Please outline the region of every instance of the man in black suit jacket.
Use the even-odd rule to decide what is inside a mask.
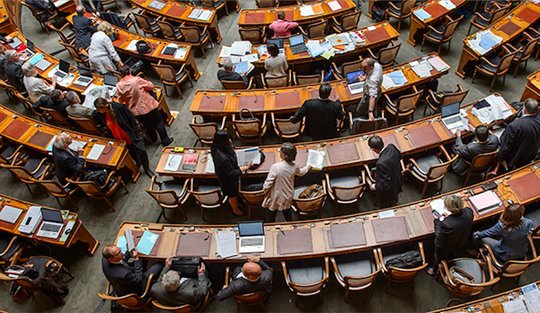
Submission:
[[[460,157],[453,163],[452,168],[455,173],[459,175],[465,175],[469,165],[465,162],[470,162],[476,155],[492,152],[497,150],[499,141],[497,136],[489,133],[489,129],[485,126],[481,125],[476,128],[475,131],[476,140],[466,144],[463,143],[460,129],[456,133],[456,142],[452,150]]]
[[[319,99],[312,99],[305,101],[301,108],[290,118],[290,122],[297,123],[306,117],[306,134],[314,140],[332,139],[338,137],[337,126],[337,121],[343,119],[344,111],[340,103],[328,99],[331,93],[332,87],[326,83],[320,86],[319,91]]]
[[[232,296],[261,291],[266,291],[267,294],[271,291],[272,283],[272,268],[270,267],[257,256],[247,256],[247,261],[240,270],[239,266],[233,270],[232,281],[224,288],[217,293],[216,299],[220,301],[224,300]]]
[[[221,64],[223,68],[218,70],[217,75],[219,81],[243,81],[246,83],[248,82],[247,77],[243,76],[238,73],[234,71],[234,66],[230,58],[224,58]]]
[[[380,136],[375,135],[368,140],[368,144],[372,151],[379,155],[374,175],[375,182],[369,186],[370,188],[377,191],[377,198],[378,206],[382,208],[393,206],[398,202],[398,195],[402,190],[402,175],[400,163],[401,157],[400,151],[392,144],[390,144],[384,147],[384,142]]]
[[[508,170],[512,170],[526,165],[535,159],[540,147],[540,119],[538,116],[538,101],[530,98],[525,101],[523,109],[523,116],[511,122],[505,130],[501,137],[501,145],[498,158],[499,164],[504,161],[508,165]]]
[[[98,30],[93,24],[92,20],[84,16],[85,11],[83,6],[80,5],[76,7],[77,15],[73,15],[73,28],[75,35],[75,46],[78,48],[82,48],[86,49],[90,46],[91,38],[92,34]]]
[[[55,166],[55,174],[62,185],[66,185],[66,178],[72,178],[84,174],[85,170],[85,160],[79,156],[81,150],[75,151],[69,148],[69,146],[72,142],[72,137],[65,133],[60,133],[56,138],[52,150],[52,155]]]
[[[6,60],[4,64],[4,74],[6,77],[8,83],[16,88],[19,92],[25,92],[26,90],[23,80],[24,75],[22,71],[20,60],[20,54],[13,50],[7,50],[5,53]]]
[[[104,274],[109,282],[112,286],[117,296],[123,296],[132,293],[139,295],[143,295],[148,278],[151,273],[155,274],[154,279],[159,274],[163,267],[163,264],[159,263],[154,264],[151,268],[146,271],[144,269],[143,263],[138,256],[138,252],[135,248],[131,253],[127,252],[124,254],[121,249],[114,245],[108,245],[103,248],[102,254],[103,256],[102,263],[102,267]],[[127,262],[131,259],[134,262]]]

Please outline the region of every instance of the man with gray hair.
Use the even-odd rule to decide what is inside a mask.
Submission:
[[[170,269],[172,264],[172,258],[168,258],[165,263],[165,267],[160,276],[158,281],[152,286],[151,291],[153,298],[157,300],[157,302],[163,305],[176,307],[185,304],[197,305],[203,300],[211,284],[206,274],[206,270],[203,262],[198,269],[198,279],[182,277],[179,272]]]
[[[234,71],[234,66],[230,58],[223,58],[221,62],[223,69],[219,69],[217,73],[218,80],[223,81],[223,80],[228,81],[243,81],[247,83],[247,78],[239,74]]]
[[[355,116],[373,121],[375,116],[374,114],[379,96],[381,95],[381,88],[383,77],[383,67],[374,59],[369,57],[362,60],[362,67],[364,74],[359,76],[359,81],[365,81],[363,89],[363,97],[357,107]]]
[[[69,91],[66,95],[66,99],[69,104],[66,108],[67,113],[71,116],[91,119],[93,114],[95,110],[89,108],[82,105],[80,97],[77,93],[73,91]]]
[[[13,50],[7,50],[5,53],[6,58],[6,62],[4,64],[4,73],[9,84],[15,87],[18,91],[22,92],[26,91],[23,80],[24,76],[21,66],[20,61],[20,54]]]
[[[72,150],[70,147],[73,141],[70,135],[66,133],[60,133],[55,139],[52,150],[52,155],[55,167],[55,174],[58,178],[61,184],[64,185],[67,183],[66,178],[72,178],[80,176],[85,173],[85,161],[80,156],[83,150],[79,147],[77,151]]]
[[[54,75],[51,79],[53,84],[48,84],[42,79],[37,77],[37,71],[34,65],[26,61],[22,66],[22,71],[24,75],[23,82],[31,101],[34,103],[38,100],[43,96],[49,95],[55,89],[56,83],[56,79]]]

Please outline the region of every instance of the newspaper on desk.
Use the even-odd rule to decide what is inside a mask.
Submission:
[[[332,2],[328,2],[328,5],[332,11],[336,11],[342,9],[342,7],[339,3],[338,1],[330,1]]]
[[[230,55],[243,56],[252,52],[252,46],[251,42],[247,41],[236,41],[232,43],[230,50]]]
[[[537,286],[536,283],[531,283],[531,284],[524,286],[521,288],[525,302],[529,312],[532,313],[540,313],[540,291]]]
[[[189,14],[188,18],[193,19],[202,20],[206,21],[211,17],[212,11],[208,10],[200,9],[193,9],[193,11]]]
[[[238,166],[244,166],[250,164],[251,162],[255,165],[257,165],[261,163],[261,154],[259,150],[259,147],[250,147],[252,148],[240,149],[235,151],[237,156]]]
[[[472,113],[479,119],[482,124],[488,124],[496,120],[501,120],[506,118],[512,115],[512,111],[506,104],[504,98],[496,95],[491,95],[483,99],[491,105],[480,109],[473,108]]]
[[[467,41],[468,45],[475,51],[480,54],[483,55],[488,52],[494,47],[498,45],[502,42],[503,38],[492,33],[490,29],[486,30],[477,32],[475,36]]]
[[[528,313],[527,307],[526,306],[523,300],[519,297],[516,299],[506,301],[502,303],[503,309],[505,313]]]
[[[82,94],[85,96],[85,100],[82,105],[86,107],[91,109],[95,109],[94,103],[96,99],[101,98],[102,98],[106,99],[110,101],[111,99],[110,93],[107,87],[105,86],[99,86],[92,83],[86,89]]]
[[[78,151],[80,149],[84,149],[85,145],[86,147],[87,142],[78,140],[72,140],[72,142],[69,146],[69,148],[75,151]]]
[[[430,77],[431,75],[431,71],[432,67],[428,61],[424,60],[420,61],[421,62],[415,61],[410,63],[412,69],[419,77],[423,78]]]

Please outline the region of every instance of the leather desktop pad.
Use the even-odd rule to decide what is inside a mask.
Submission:
[[[339,97],[336,91],[335,90],[333,87],[330,95],[328,99],[332,101],[336,101],[339,100]],[[318,89],[314,89],[310,91],[310,98],[313,99],[318,99],[319,97],[319,91]],[[348,87],[347,90],[348,92]]]
[[[400,150],[400,146],[394,134],[393,134],[386,136],[382,136],[382,141],[383,139],[384,146],[386,146],[390,144],[394,144],[393,145]]]
[[[409,238],[409,234],[407,224],[404,216],[398,216],[396,217],[392,217],[375,219],[371,221],[375,235],[375,239],[378,244],[383,243],[396,241],[405,240]]]
[[[2,133],[2,135],[13,138],[13,139],[18,140],[30,127],[30,125],[22,121],[16,119],[11,122]]]
[[[252,111],[262,111],[264,108],[264,95],[252,95],[246,96],[248,95],[244,96],[240,96],[239,99],[238,109],[239,111],[243,109],[248,109]]]
[[[48,144],[54,136],[44,132],[38,131],[29,139],[29,143],[45,148],[46,148]]]
[[[278,10],[285,13],[285,19],[289,21],[292,21],[294,18],[294,14],[293,10],[289,9],[284,9],[286,10]],[[277,16],[278,12],[277,11],[274,15],[274,20],[277,20]]]
[[[331,225],[330,230],[329,237],[332,248],[341,248],[353,246],[362,246],[368,244],[365,236],[364,223],[360,222],[353,222],[351,223],[337,224]]]
[[[211,234],[207,233],[187,233],[185,234],[181,234],[179,240],[178,245],[176,251],[176,256],[195,256],[208,257],[210,252]]]
[[[264,23],[265,19],[265,13],[261,13],[257,12],[253,13],[247,12],[245,18],[245,22],[248,23],[252,23],[256,24],[257,23]]]
[[[275,96],[275,107],[280,109],[289,108],[295,108],[300,106],[300,97],[298,91],[291,91],[293,92],[281,93],[277,93]]]
[[[503,32],[507,35],[510,36],[520,29],[520,27],[514,23],[510,21],[509,21],[499,28],[499,30]]]
[[[447,12],[447,9],[438,3],[434,3],[434,4],[428,6],[423,9],[430,14],[432,18],[437,18],[443,15]]]
[[[433,232],[434,230],[434,220],[435,218],[432,212],[432,210],[429,206],[429,208],[427,208],[420,210],[420,214],[421,214],[425,224],[427,228],[430,232]]]
[[[223,111],[224,106],[226,97],[224,96],[209,96],[203,95],[199,106],[199,110],[206,111],[214,111],[218,112]]]
[[[358,160],[359,158],[355,143],[349,143],[332,145],[327,147],[327,151],[331,164],[334,165],[347,162],[354,161]]]
[[[409,136],[414,146],[427,146],[436,143],[440,142],[441,140],[439,136],[431,124],[429,124],[419,127],[414,127],[409,130]]]
[[[265,157],[265,159],[263,163],[254,171],[268,171],[273,164],[276,163],[275,158],[275,152],[266,151],[265,153],[264,151]]]
[[[166,14],[168,15],[177,16],[181,16],[187,9],[187,7],[183,5],[174,5],[170,7]]]
[[[311,229],[295,229],[293,230],[288,230],[278,233],[277,238],[277,244],[278,254],[281,255],[301,253],[309,253],[313,252],[313,248],[312,239]]]
[[[364,31],[364,35],[368,40],[370,42],[374,42],[381,41],[386,38],[390,36],[384,27],[377,27],[377,29],[370,31]]]
[[[520,201],[526,201],[540,194],[540,179],[535,172],[531,172],[521,177],[514,179],[509,179],[508,184]]]
[[[531,24],[537,20],[540,16],[540,13],[538,13],[535,11],[528,8],[523,9],[520,13],[516,15],[516,17],[525,21],[530,24]]]

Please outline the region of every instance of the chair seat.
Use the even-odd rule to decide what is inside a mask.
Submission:
[[[296,187],[294,191],[294,198],[297,199],[298,199],[300,194],[306,189],[310,186],[298,186],[300,187]]]
[[[196,191],[201,192],[206,192],[217,189],[220,189],[220,186],[212,185],[199,185],[196,189]]]
[[[43,273],[45,272],[47,263],[51,260],[50,259],[46,257],[31,257],[33,258],[29,260],[28,263],[33,265],[33,268],[41,273]]]
[[[431,30],[425,35],[427,36],[437,40],[442,40],[443,38],[443,34],[438,34],[440,33],[435,32],[432,30]],[[435,29],[440,32],[444,32],[444,25],[437,25],[439,26],[434,26]]]
[[[180,71],[177,75],[176,73],[175,80],[178,81],[179,81],[183,79],[187,72],[184,70]]]
[[[342,277],[348,276],[351,277],[360,277],[369,275],[375,271],[373,264],[369,259],[363,260],[340,260],[336,259],[338,268],[340,273]]]
[[[479,66],[483,69],[490,72],[494,73],[497,71],[497,67],[495,67],[487,63],[483,63]],[[495,56],[488,59],[491,63],[499,65],[498,64],[500,63],[501,59],[500,57],[496,56]]]
[[[67,193],[68,193],[77,187],[74,184],[68,183],[65,188],[62,189]],[[62,185],[59,180],[57,176],[54,176],[53,179],[53,181],[57,182],[61,187]]]
[[[21,246],[21,240],[17,239],[10,248],[2,257],[4,259],[10,259],[15,253],[15,252],[19,250]],[[6,249],[10,242],[12,238],[12,236],[4,234],[3,233],[1,237],[0,235],[0,252],[2,252]]]
[[[423,157],[415,159],[419,167],[413,166],[412,169],[415,173],[421,176],[425,177],[431,166],[435,165],[440,164],[442,163],[440,159],[435,155],[428,155]]]
[[[491,14],[487,12],[483,12],[482,14],[481,12],[482,18],[483,16],[486,20],[475,17],[473,20],[476,24],[484,26],[488,26],[490,23],[491,18]]]
[[[448,265],[449,267],[456,266],[462,269],[474,277],[475,283],[483,283],[484,281],[482,268],[478,262],[477,260],[468,258],[458,258],[460,259],[455,259],[450,261]]]
[[[533,221],[535,226],[540,225],[540,209],[536,209],[532,210],[528,210],[525,214],[525,216]]]
[[[351,187],[355,187],[361,184],[360,178],[357,176],[344,176],[342,177],[338,177],[332,178],[330,179],[330,183],[331,187],[346,187],[344,188]]]
[[[164,181],[161,186],[160,190],[172,190],[175,192],[179,199],[181,199],[185,196],[187,192],[187,188],[183,188],[183,184],[174,180],[170,180],[168,181]]]
[[[301,267],[295,268],[289,268],[288,271],[289,277],[291,282],[298,284],[314,284],[321,281],[323,278],[324,268],[321,266],[312,265],[314,266]]]
[[[35,171],[38,167],[41,161],[41,159],[34,158],[30,158],[25,164],[24,167],[30,172],[31,172]],[[46,167],[45,166],[41,166],[38,171],[34,174],[33,175],[34,178],[36,178],[40,177],[43,173]]]
[[[5,148],[0,154],[4,159],[10,159],[13,155],[17,148],[17,146],[11,145],[10,145]]]

